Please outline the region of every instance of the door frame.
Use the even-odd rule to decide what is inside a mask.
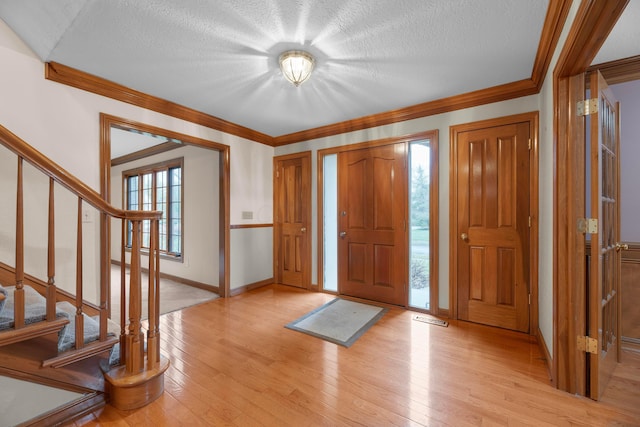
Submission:
[[[100,113],[100,193],[104,200],[110,203],[111,193],[111,127],[161,135],[179,140],[186,144],[213,150],[219,152],[219,252],[211,255],[219,259],[218,293],[220,297],[228,297],[230,293],[230,146],[185,134],[114,116],[104,113]],[[108,259],[111,259],[110,252],[110,222],[105,222],[101,217],[101,234],[109,237],[101,240],[104,242],[100,249],[102,253],[109,254]],[[110,269],[102,265],[101,270],[101,280],[110,283]],[[109,295],[107,300],[111,300]]]
[[[451,217],[449,224],[449,260],[449,306],[452,319],[458,319],[458,313],[457,300],[458,296],[457,275],[458,268],[457,257],[459,239],[457,231],[458,217],[458,169],[457,165],[458,135],[463,132],[517,123],[528,122],[530,129],[531,148],[529,152],[530,159],[529,200],[531,221],[529,247],[529,277],[531,301],[529,307],[529,335],[539,335],[538,322],[538,241],[539,179],[538,130],[539,115],[537,111],[526,113],[450,126],[450,195],[449,202]]]
[[[431,286],[430,298],[433,303],[428,311],[430,314],[448,316],[449,312],[445,309],[439,309],[438,296],[439,281],[438,266],[439,225],[438,216],[439,209],[438,188],[438,143],[439,131],[435,129],[397,137],[393,137],[318,150],[317,155],[317,232],[316,236],[317,242],[317,267],[318,289],[323,292],[336,293],[323,290],[324,276],[324,248],[323,241],[324,225],[322,220],[324,211],[322,182],[324,182],[323,176],[324,170],[324,156],[349,151],[369,148],[400,143],[404,143],[408,146],[412,142],[423,140],[433,141],[435,149],[431,158],[431,167],[435,174],[430,186],[430,248],[434,248],[430,252],[430,282]],[[408,306],[408,292],[404,307],[418,311],[427,311]]]
[[[580,258],[579,250],[584,255],[584,238],[576,229],[577,212],[584,212],[585,194],[585,182],[572,172],[577,169],[584,171],[585,164],[584,151],[585,147],[584,120],[575,116],[574,101],[586,86],[584,73],[589,69],[592,61],[623,12],[629,0],[602,1],[592,0],[582,0],[553,73],[553,109],[554,113],[553,140],[554,147],[553,242],[553,357],[547,356],[551,361],[551,380],[557,388],[575,394],[585,395],[586,389],[586,370],[584,358],[577,353],[576,336],[585,334],[585,265],[584,256]],[[626,69],[626,73],[632,73],[631,67]],[[624,71],[612,68],[611,72]]]
[[[309,184],[306,190],[307,194],[303,194],[303,204],[305,210],[304,214],[307,224],[306,226],[309,231],[305,233],[307,243],[305,246],[304,255],[302,263],[304,269],[303,274],[303,288],[308,290],[312,289],[311,279],[312,257],[312,209],[311,205],[312,197],[311,191],[312,165],[312,159],[311,150],[287,155],[274,156],[273,161],[273,217],[274,221],[273,234],[273,276],[277,283],[282,280],[282,275],[278,265],[281,248],[281,227],[278,217],[278,204],[280,187],[278,183],[277,166],[280,161],[295,159],[305,159],[308,166],[308,170],[302,172],[307,174],[306,179]]]

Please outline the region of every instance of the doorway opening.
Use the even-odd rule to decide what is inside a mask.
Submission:
[[[180,180],[184,182],[184,192],[180,191],[180,203],[169,206],[174,210],[173,227],[168,229],[181,232],[176,241],[180,248],[179,254],[169,251],[162,258],[161,274],[172,280],[179,279],[182,283],[216,292],[223,298],[229,294],[229,174],[229,146],[160,128],[112,116],[100,114],[101,131],[100,188],[102,197],[110,203],[123,206],[130,201],[124,197],[125,191],[129,197],[138,196],[134,190],[130,196],[120,173],[112,178],[112,167],[129,170],[141,167],[138,163],[147,161],[158,167],[166,164],[166,159],[158,160],[163,157],[182,158]],[[114,133],[127,136],[135,134],[148,137],[149,145],[117,154],[113,152]],[[204,210],[197,206],[199,201],[197,195],[205,192],[209,195],[207,203],[210,215],[202,217]],[[109,252],[109,259],[115,259],[125,266],[127,257],[114,253],[108,243],[100,250]],[[119,230],[122,224],[109,224],[105,225],[108,236]],[[157,191],[151,191],[154,201],[149,207],[160,202]],[[110,271],[103,271],[101,276],[110,282]],[[119,240],[118,232],[110,240]],[[200,179],[205,172],[209,173],[206,179]],[[206,270],[212,264],[216,270]],[[153,136],[161,136],[162,142],[158,144],[159,139]]]

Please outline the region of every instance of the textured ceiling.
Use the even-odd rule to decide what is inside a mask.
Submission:
[[[277,136],[405,107],[497,85],[530,78],[548,4],[547,0],[244,0],[4,0],[0,4],[0,16],[33,50],[44,61],[54,61],[152,95],[157,96],[272,136]],[[310,80],[297,88],[283,79],[278,68],[277,59],[280,53],[291,48],[301,48],[316,56],[317,66]]]

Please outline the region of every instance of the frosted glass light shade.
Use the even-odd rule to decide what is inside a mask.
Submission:
[[[290,82],[296,86],[298,86],[304,82],[309,78],[314,67],[315,60],[308,52],[292,50],[294,51],[288,51],[281,54],[279,59],[280,67],[284,75]]]

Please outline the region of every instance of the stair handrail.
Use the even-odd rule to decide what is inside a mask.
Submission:
[[[132,220],[160,219],[163,212],[157,211],[124,210],[113,206],[103,199],[100,194],[67,171],[59,165],[45,156],[16,135],[0,124],[0,142],[17,155],[28,161],[32,165],[64,187],[100,211],[105,213],[112,217],[123,219]]]
[[[110,238],[107,217],[121,219],[123,228],[131,220],[134,237],[131,250],[131,278],[128,325],[121,324],[120,349],[120,360],[119,364],[127,375],[137,375],[146,370],[158,369],[160,365],[159,338],[159,272],[158,225],[162,215],[161,211],[126,210],[114,207],[97,192],[0,124],[0,143],[18,156],[18,212],[16,238],[16,247],[20,246],[22,221],[21,212],[22,161],[24,160],[50,178],[50,196],[54,181],[78,197],[79,203],[78,215],[81,215],[80,205],[84,201],[99,211],[101,219],[100,229],[101,269],[110,264],[110,252],[105,241]],[[141,325],[141,285],[140,276],[141,264],[140,225],[147,220],[151,223],[151,241],[149,251],[149,328],[147,340],[147,361],[144,356],[144,338]],[[105,286],[109,287],[108,274],[101,274],[100,287],[101,300],[100,305],[100,341],[106,338],[106,314],[108,315],[104,296],[109,294],[105,290]],[[22,278],[24,274],[22,262],[16,259],[16,281],[16,289],[22,288]],[[82,329],[82,299],[77,302],[76,324]],[[126,298],[123,292],[121,308],[124,317]],[[78,241],[81,242],[81,221],[78,220]],[[78,275],[82,277],[81,266],[81,254],[79,254]],[[76,336],[76,346],[83,346],[82,339]],[[165,359],[161,372],[168,366]],[[54,257],[49,253],[49,264]],[[126,243],[123,239],[121,243],[124,249]],[[125,268],[124,258],[120,267]],[[53,221],[50,213],[50,229]],[[54,204],[50,199],[50,210]],[[48,303],[47,314],[51,313]],[[47,297],[52,293],[48,288]],[[49,240],[53,236],[50,230]],[[16,297],[16,308],[19,303]],[[53,280],[50,276],[50,285]]]

